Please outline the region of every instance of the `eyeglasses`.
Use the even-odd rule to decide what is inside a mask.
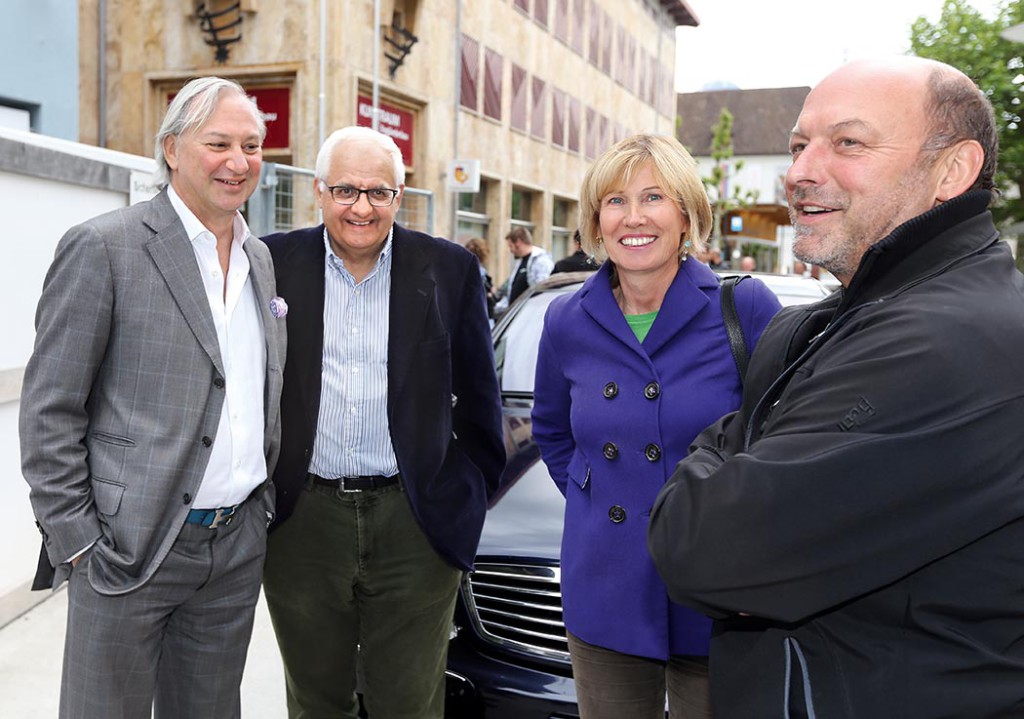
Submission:
[[[386,207],[392,205],[399,191],[398,189],[380,188],[359,189],[345,184],[336,186],[327,186],[326,189],[330,191],[333,201],[338,204],[347,206],[356,204],[364,192],[370,205],[376,207]]]

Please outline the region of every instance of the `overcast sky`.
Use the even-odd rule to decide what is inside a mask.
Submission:
[[[713,82],[728,82],[742,89],[773,87],[812,86],[834,69],[848,60],[866,56],[905,53],[909,48],[910,26],[916,18],[923,15],[933,22],[940,16],[943,0],[687,0],[700,21],[699,27],[677,27],[677,53],[676,88],[678,92],[696,92]],[[973,0],[972,5],[991,18],[996,0]]]

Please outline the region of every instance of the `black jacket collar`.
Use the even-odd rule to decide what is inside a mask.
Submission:
[[[864,255],[849,285],[843,292],[843,297],[838,309],[839,313],[854,305],[886,296],[941,271],[953,263],[990,245],[999,238],[987,208],[992,194],[986,191],[972,191],[941,204],[930,210],[907,221],[870,247]]]

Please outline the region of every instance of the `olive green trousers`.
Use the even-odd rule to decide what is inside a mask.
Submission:
[[[461,573],[438,557],[415,520],[401,485],[350,493],[308,482],[292,516],[269,536],[263,586],[285,668],[289,719],[354,719],[358,716],[357,679],[370,719],[443,719],[444,674],[454,606]]]

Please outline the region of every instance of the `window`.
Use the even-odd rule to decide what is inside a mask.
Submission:
[[[622,85],[626,85],[626,71],[627,67],[626,60],[626,35],[625,28],[620,25],[615,25],[616,47],[616,62],[614,70],[614,77],[617,82]]]
[[[596,66],[600,63],[600,39],[601,19],[600,12],[594,0],[590,0],[589,5],[590,32],[589,51],[588,57],[590,62]]]
[[[641,49],[637,58],[638,66],[638,84],[636,93],[640,99],[645,102],[649,102],[648,97],[648,84],[649,86],[648,76],[649,68],[647,54]]]
[[[529,0],[514,0],[515,7],[516,7],[527,13],[529,13],[530,8],[529,4]]]
[[[487,214],[487,205],[488,191],[490,183],[482,179],[479,193],[459,193],[458,198],[457,227],[456,240],[464,244],[468,240],[475,237],[487,238],[490,224],[490,218]]]
[[[572,241],[573,229],[576,223],[576,203],[571,200],[555,197],[553,202],[552,219],[552,256],[557,260],[568,256],[574,252],[575,248]]]
[[[475,193],[459,192],[459,211],[480,214],[486,214],[487,194],[488,181],[481,179],[480,191]]]
[[[528,75],[525,69],[512,62],[511,71],[511,97],[510,120],[512,128],[527,131],[528,109]]]
[[[531,133],[533,137],[543,140],[547,138],[546,115],[546,83],[541,79],[533,76],[532,81],[532,98],[533,104],[531,118]]]
[[[570,0],[555,0],[554,9],[555,16],[554,21],[554,32],[556,37],[564,42],[569,43],[569,21],[568,17]]]
[[[490,49],[485,49],[485,79],[484,102],[484,114],[496,120],[501,120],[503,59],[500,54]]]
[[[612,47],[613,43],[612,28],[612,21],[609,15],[602,10],[600,13],[602,22],[601,53],[601,69],[607,74],[611,75],[612,63]]]
[[[645,100],[652,106],[656,106],[656,102],[658,75],[658,63],[656,57],[648,56],[648,90]]]
[[[586,135],[586,158],[592,160],[597,156],[598,135],[597,114],[593,108],[588,107],[586,110],[586,125],[585,129]]]
[[[617,143],[629,135],[629,133],[626,128],[626,127],[619,123],[615,123],[615,130],[614,135],[613,144]]]
[[[477,110],[478,104],[479,56],[479,42],[463,33],[461,45],[461,69],[460,102],[462,106],[473,110]]]
[[[512,189],[510,222],[512,226],[520,226],[525,227],[533,233],[535,226],[533,219],[534,205],[539,203],[537,194],[528,190],[521,188],[513,187]]]
[[[534,16],[536,21],[545,27],[548,27],[549,20],[548,7],[548,0],[534,0]]]
[[[627,51],[626,66],[627,86],[633,94],[637,94],[637,54],[638,50],[636,37],[627,34],[627,40],[628,44]]]
[[[582,109],[581,102],[575,98],[571,98],[569,102],[568,148],[570,152],[578,153],[581,147],[580,128]]]
[[[552,88],[552,144],[559,147],[565,147],[566,101],[566,94],[562,91],[556,88]]]
[[[672,74],[666,67],[660,66],[661,84],[659,101],[660,111],[663,115],[675,116],[675,97]]]
[[[573,49],[582,56],[584,52],[585,37],[587,26],[585,22],[586,12],[586,0],[572,0],[573,6],[573,20],[570,24],[571,32],[571,45]]]

